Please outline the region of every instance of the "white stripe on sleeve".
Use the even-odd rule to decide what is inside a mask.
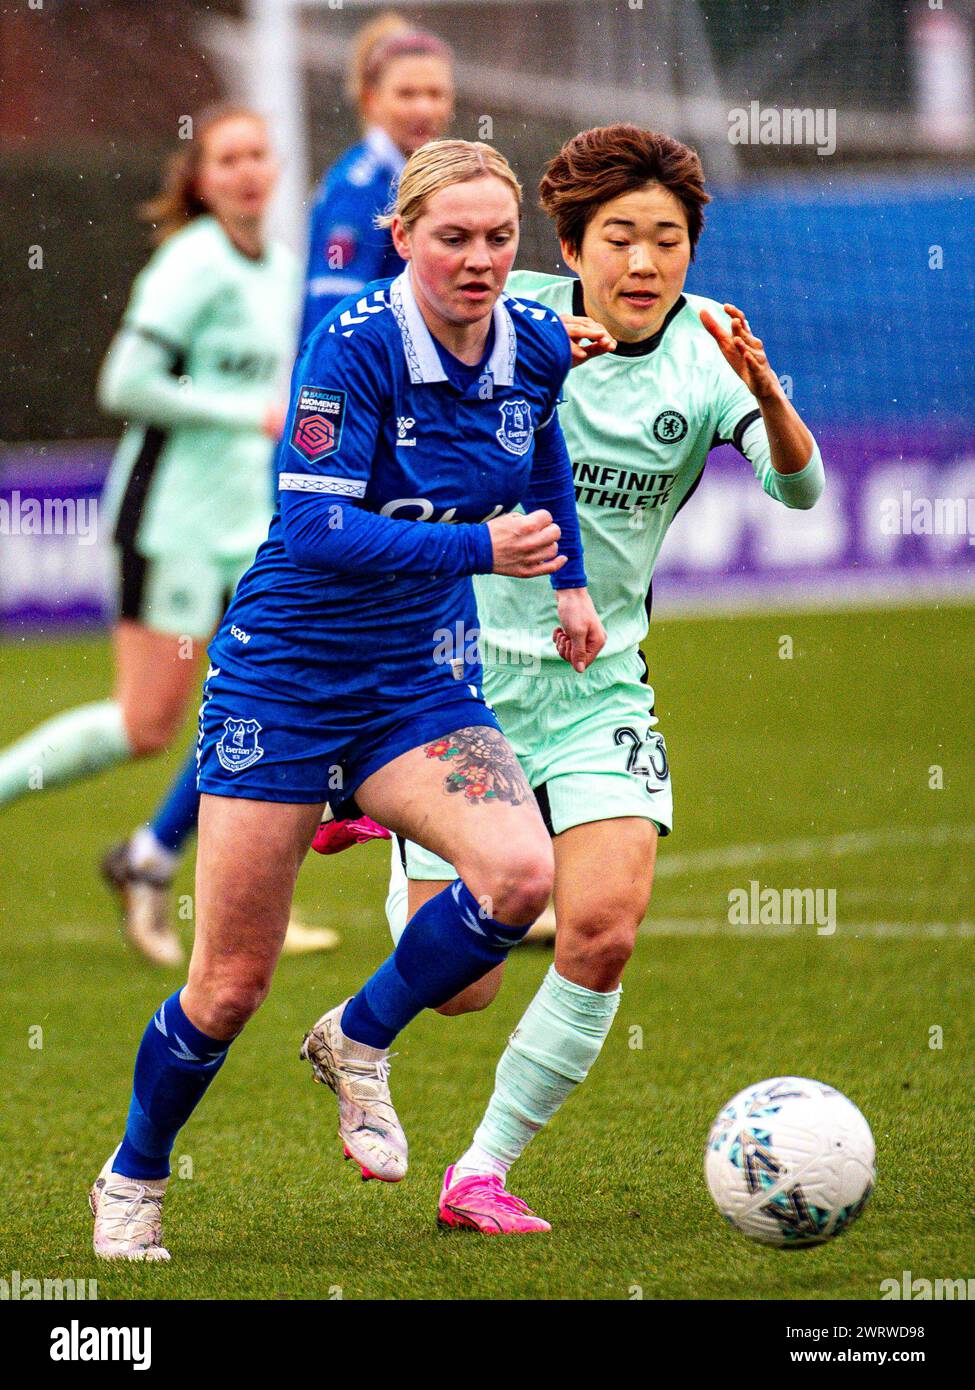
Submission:
[[[326,494],[359,498],[364,497],[366,492],[366,481],[327,475],[280,473],[279,478],[279,490],[286,490]]]

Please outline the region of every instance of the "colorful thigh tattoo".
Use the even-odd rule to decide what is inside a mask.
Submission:
[[[427,758],[437,758],[450,766],[444,781],[444,790],[448,795],[461,793],[470,804],[482,804],[499,800],[516,806],[528,800],[532,795],[525,776],[509,743],[502,733],[489,726],[475,726],[458,730],[439,738],[424,747]]]

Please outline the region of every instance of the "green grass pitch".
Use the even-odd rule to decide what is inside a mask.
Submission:
[[[85,1190],[121,1133],[135,1045],[151,1012],[181,981],[128,955],[94,866],[103,846],[148,815],[181,753],[21,802],[0,818],[3,1142],[0,1170],[0,1277],[97,1278],[100,1298],[878,1298],[882,1278],[973,1276],[975,1163],[971,1141],[973,861],[972,609],[953,608],[655,622],[647,651],[674,773],[677,831],[660,849],[660,873],[614,1029],[592,1075],[518,1165],[512,1186],[554,1223],[551,1237],[504,1241],[436,1230],[435,1205],[443,1166],[463,1149],[490,1091],[495,1060],[548,963],[545,954],[525,947],[512,957],[503,993],[491,1011],[459,1020],[422,1016],[399,1042],[393,1090],[411,1142],[411,1173],[398,1188],[363,1182],[340,1159],[334,1101],[296,1057],[303,1029],[362,980],[389,948],[383,912],[387,849],[374,844],[304,866],[297,901],[306,919],[335,925],[344,937],[339,953],[282,962],[269,1000],[238,1043],[204,1105],[179,1138],[166,1218],[172,1265],[112,1268],[93,1259]],[[712,1115],[741,1085],[791,1071],[835,1084],[863,1108],[878,1142],[879,1185],[863,1218],[834,1244],[792,1255],[753,1246],[718,1219],[702,1180],[702,1147]],[[110,676],[106,642],[0,645],[0,723],[4,743],[52,711],[105,694]],[[836,889],[838,930],[729,927],[728,892],[755,879],[768,886]],[[241,874],[259,847],[241,846]],[[189,862],[176,888],[192,893]],[[792,637],[792,659],[780,657],[782,636]]]

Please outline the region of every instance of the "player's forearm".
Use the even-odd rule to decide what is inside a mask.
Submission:
[[[385,517],[364,510],[337,496],[282,490],[281,495],[281,519],[285,546],[292,562],[302,568],[374,577],[378,574],[413,574],[455,577],[492,572],[493,550],[489,529],[485,524],[432,524]]]
[[[815,444],[813,436],[780,387],[776,393],[758,400],[770,447],[772,466],[777,473],[785,475],[798,473],[805,469],[811,458]]]
[[[782,392],[758,401],[767,438],[767,453],[762,480],[765,492],[791,509],[808,509],[815,505],[825,488],[825,475],[822,458],[816,440]]]
[[[237,430],[252,431],[261,429],[268,406],[268,401],[258,401],[252,393],[200,392],[189,379],[178,380],[171,372],[172,358],[163,346],[130,330],[123,330],[113,343],[100,372],[97,394],[100,406],[109,414],[163,428],[215,425]]]
[[[555,589],[583,589],[587,585],[570,457],[557,419],[553,419],[536,437],[532,472],[523,505],[526,512],[544,509],[550,512],[554,521],[560,528],[559,553],[566,556],[568,562],[550,578]]]

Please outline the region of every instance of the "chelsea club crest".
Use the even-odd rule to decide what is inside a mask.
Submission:
[[[498,404],[501,417],[501,426],[496,432],[496,437],[505,450],[516,455],[523,455],[531,445],[534,432],[530,407],[524,399],[520,398]]]
[[[262,727],[258,720],[227,718],[224,722],[225,731],[216,745],[216,752],[221,765],[227,771],[233,773],[242,771],[256,763],[265,753],[258,740]]]

